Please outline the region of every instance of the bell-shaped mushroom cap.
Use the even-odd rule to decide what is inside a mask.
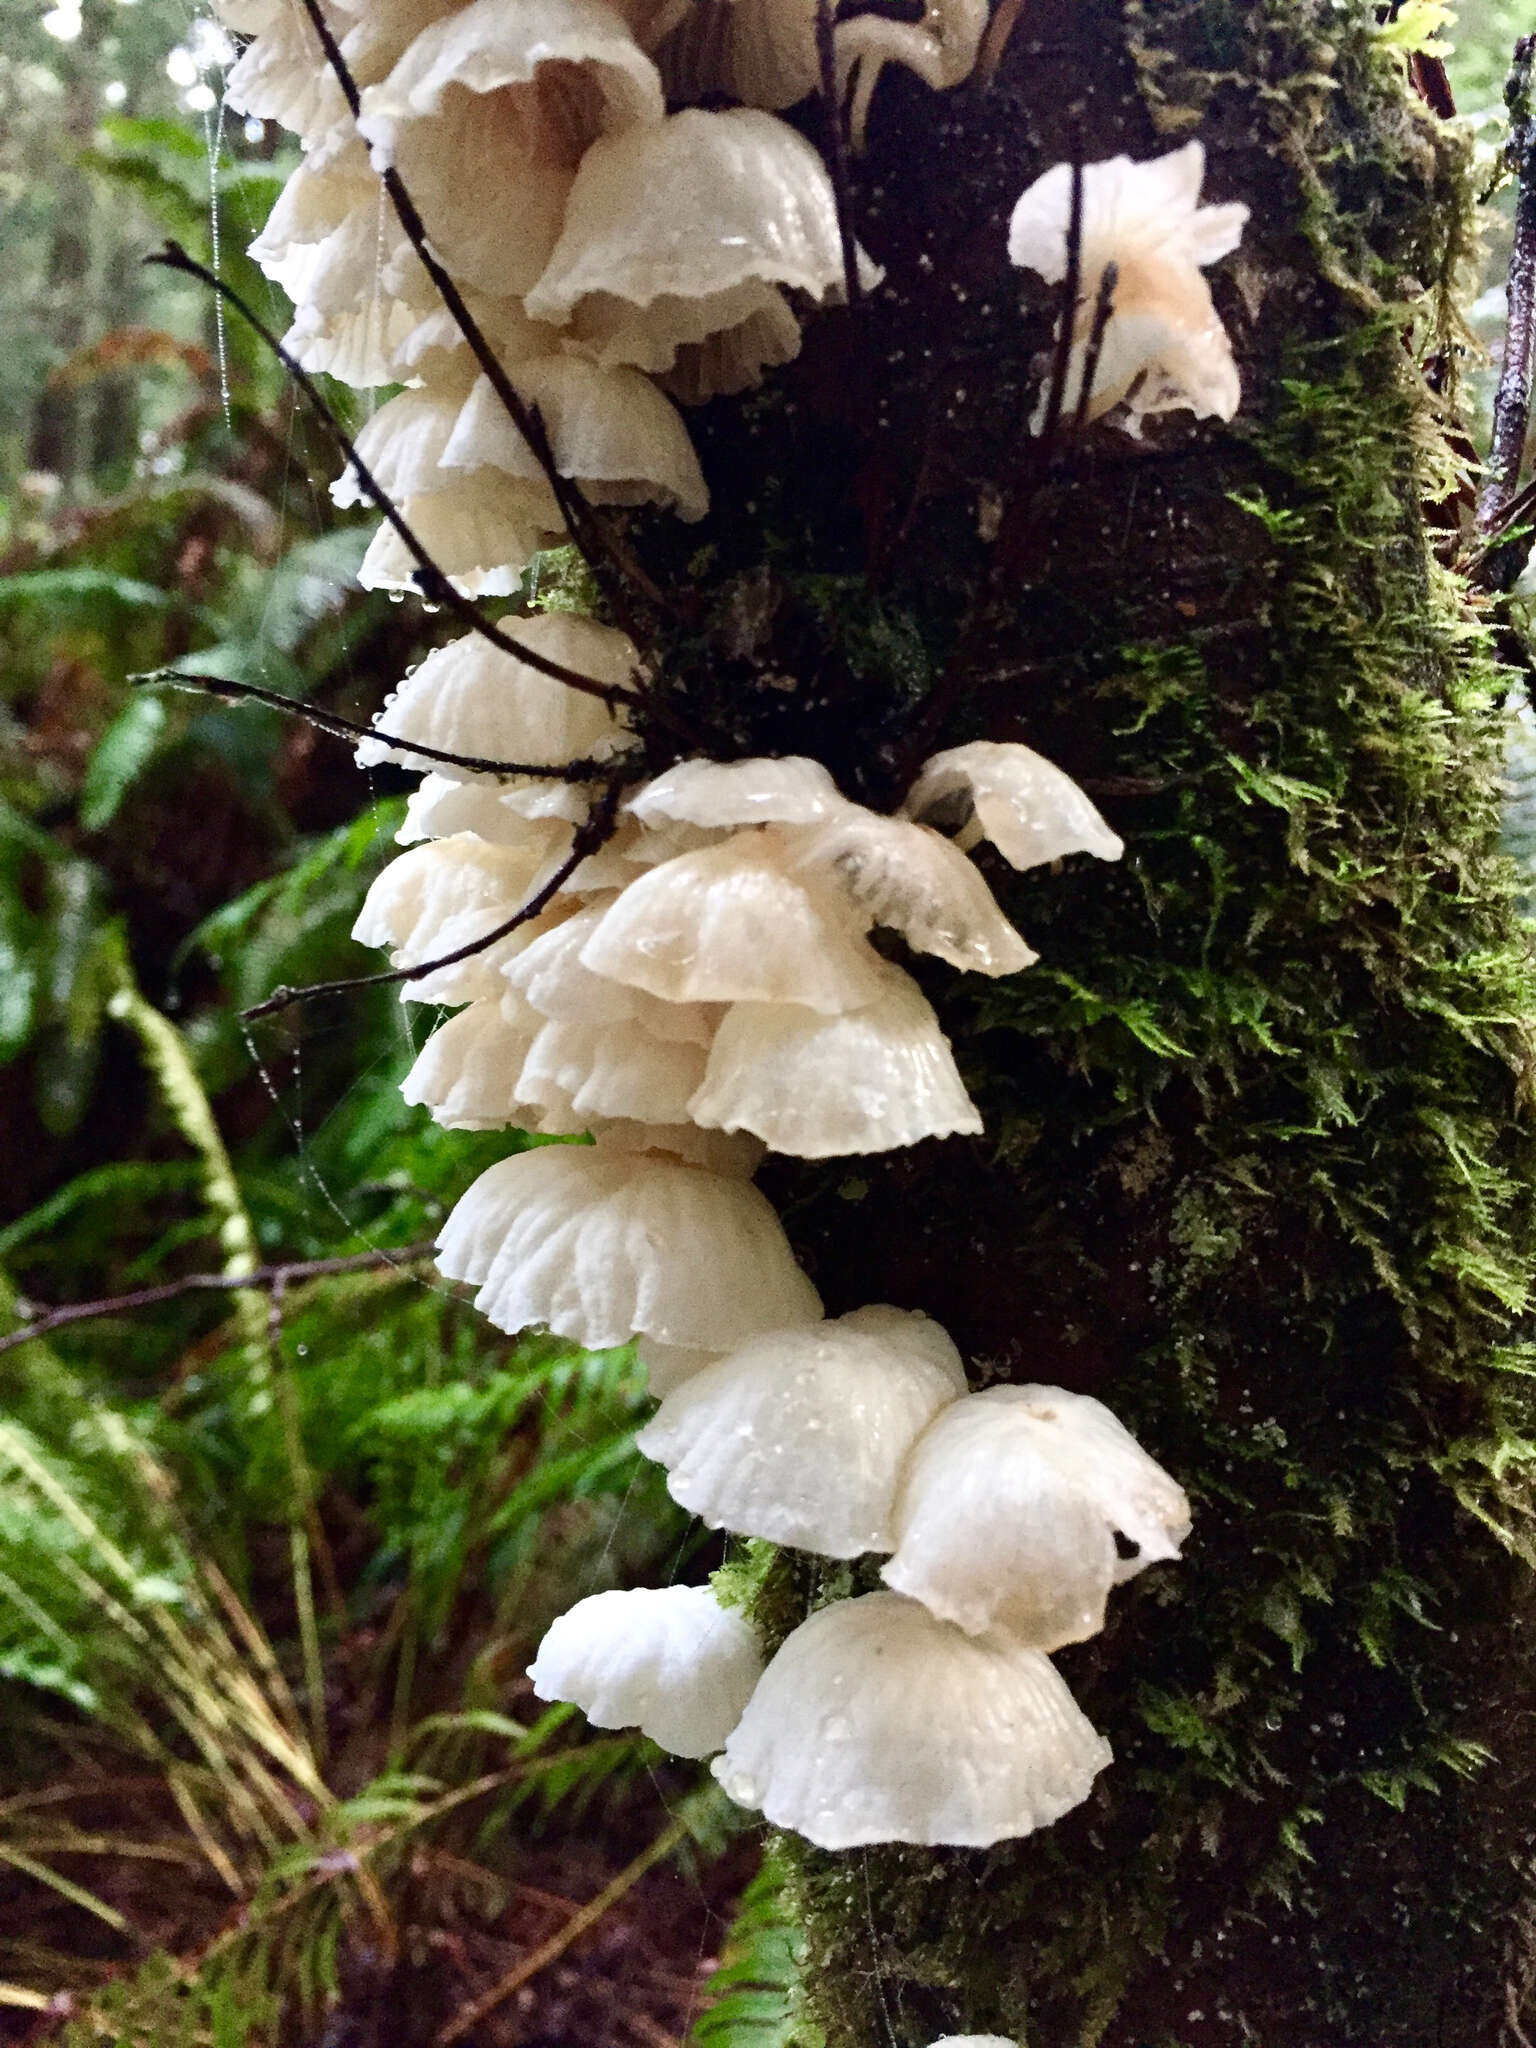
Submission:
[[[606,367],[566,353],[514,365],[513,384],[542,420],[558,472],[577,481],[593,501],[621,504],[662,503],[690,522],[705,516],[709,494],[685,425],[671,401],[636,369]],[[445,470],[476,471],[488,467],[532,484],[544,481],[532,451],[484,376],[475,383],[440,456]]]
[[[737,1003],[727,1010],[714,1039],[702,1085],[688,1108],[693,1120],[707,1127],[753,1131],[774,1151],[807,1159],[871,1153],[914,1145],[925,1138],[982,1132],[982,1119],[963,1087],[948,1040],[921,990],[904,972],[880,960],[881,996],[871,1004],[830,1016],[788,1003]]]
[[[1012,867],[1022,870],[1083,851],[1111,861],[1120,858],[1125,847],[1075,781],[1043,757],[1021,744],[977,741],[938,753],[927,760],[909,792],[903,809],[918,818],[959,814],[956,843],[967,850],[986,838]]]
[[[546,1634],[528,1674],[538,1699],[576,1703],[594,1727],[636,1727],[670,1753],[699,1759],[719,1749],[742,1714],[763,1667],[755,1633],[742,1615],[721,1607],[708,1586],[604,1592],[584,1599],[556,1620]]]
[[[966,1391],[959,1354],[940,1327],[921,1314],[875,1305],[811,1326],[766,1334],[687,1378],[668,1395],[637,1441],[642,1452],[667,1468],[669,1493],[708,1524],[831,1557],[849,1558],[894,1547],[892,1513],[900,1471],[911,1446],[939,1411]]]
[[[439,1267],[446,1277],[479,1285],[476,1305],[497,1327],[512,1333],[541,1323],[591,1349],[609,1348],[640,1334],[693,1349],[724,1351],[765,1329],[818,1321],[822,1311],[816,1291],[796,1264],[774,1210],[751,1184],[644,1154],[628,1155],[595,1148],[550,1147],[504,1159],[479,1177],[449,1215],[440,1240]]]
[[[1109,1587],[1155,1560],[1174,1558],[1191,1525],[1185,1493],[1100,1402],[1050,1386],[996,1386],[952,1405],[928,1428],[912,1450],[896,1511],[898,1546],[882,1575],[890,1586],[922,1602],[931,1612],[973,1634],[1000,1631],[1041,1650],[1084,1639],[1102,1629]],[[1134,1559],[1118,1561],[1113,1536],[1117,1530],[1139,1547]]]
[[[838,886],[864,921],[897,929],[912,949],[933,954],[957,968],[997,976],[1018,972],[1038,958],[1004,916],[979,872],[952,842],[930,828],[850,804],[830,822],[814,829],[776,828],[767,835],[794,874],[823,877]]]
[[[675,1002],[791,1002],[831,1013],[877,1001],[884,990],[877,956],[861,937],[857,920],[827,884],[789,874],[763,831],[749,831],[654,867],[629,884],[606,914],[583,950],[582,963],[598,973]]]
[[[1193,140],[1180,149],[1140,164],[1124,155],[1083,167],[1080,294],[1064,405],[1069,412],[1078,403],[1100,279],[1110,264],[1117,266],[1112,312],[1104,330],[1087,411],[1092,420],[1125,400],[1134,423],[1145,413],[1187,408],[1200,416],[1233,417],[1242,391],[1229,344],[1200,270],[1237,247],[1249,210],[1242,204],[1201,207],[1199,197],[1204,171],[1204,146]],[[1071,164],[1056,164],[1024,192],[1010,217],[1009,260],[1056,283],[1065,277],[1073,179]]]
[[[557,814],[529,818],[523,808],[505,803],[504,793],[492,782],[458,780],[434,773],[427,775],[408,801],[405,816],[395,836],[398,844],[406,845],[457,834],[472,834],[489,842],[544,853],[570,844],[568,821]],[[585,816],[585,808],[577,810],[577,818]]]
[[[488,1130],[526,1122],[518,1092],[519,1075],[540,1021],[511,1001],[482,999],[471,1003],[430,1035],[400,1088],[405,1103],[429,1107],[434,1122],[447,1129]]]
[[[591,1020],[545,1019],[532,1042],[518,1084],[521,1095],[532,1102],[570,1108],[578,1115],[612,1116],[660,1125],[680,1124],[688,1120],[688,1103],[702,1077],[707,1054],[698,1044],[652,1037],[631,1023],[603,1023]]]
[[[401,683],[374,722],[380,737],[361,741],[356,758],[364,768],[388,760],[419,768],[432,765],[391,741],[413,742],[473,758],[554,766],[573,760],[609,757],[627,737],[619,716],[599,698],[566,685],[497,648],[478,634],[469,634],[433,652]],[[501,631],[531,652],[600,683],[620,688],[632,684],[639,666],[635,647],[625,634],[590,619],[562,612],[501,620]]]
[[[789,108],[820,88],[816,0],[698,0],[657,52],[657,60],[672,100],[694,101],[720,94],[774,112]]]
[[[659,376],[662,387],[682,405],[699,405],[716,396],[736,395],[761,383],[765,371],[795,360],[802,342],[799,320],[780,287],[767,285],[741,287],[739,297],[732,295],[733,324],[711,330],[695,341],[678,339],[671,367]],[[703,302],[717,309],[724,301]]]
[[[823,1608],[793,1632],[773,1659],[712,1772],[733,1800],[828,1850],[885,1842],[982,1847],[1048,1826],[1081,1802],[1112,1755],[1044,1654],[1001,1638],[974,1639],[936,1619],[922,1605],[891,1593],[875,1593]]]
[[[660,123],[634,127],[596,142],[581,162],[557,246],[526,303],[530,317],[572,327],[597,359],[661,371],[670,368],[679,349],[762,314],[764,285],[786,285],[819,301],[840,296],[845,284],[833,186],[819,153],[786,124],[753,108],[715,112],[687,109]]]
[[[651,1038],[705,1048],[711,1043],[723,1011],[716,1005],[666,1002],[641,990],[593,973],[580,959],[581,952],[604,915],[607,905],[597,904],[581,910],[525,950],[507,969],[507,983],[544,1017],[593,1025],[624,1025]],[[671,1121],[647,1117],[642,1121]]]
[[[456,480],[441,476],[440,463],[466,395],[468,377],[460,377],[444,385],[405,390],[387,402],[360,430],[355,440],[358,454],[383,492],[396,503]],[[355,470],[349,466],[330,486],[332,500],[341,507],[372,503]]]
[[[412,193],[443,263],[463,282],[495,296],[519,296],[536,280],[556,242],[575,163],[599,130],[633,121],[659,122],[663,107],[659,77],[618,14],[598,0],[474,0],[420,34],[384,82],[365,93],[359,124],[380,169],[393,164]],[[511,204],[465,203],[465,194],[509,194]]]
[[[270,10],[260,31],[227,72],[225,83],[225,102],[232,111],[262,121],[270,121],[298,135],[307,148],[349,118],[346,99],[326,60],[305,8],[295,3]],[[343,26],[334,7],[324,9],[334,30]]]
[[[529,900],[542,863],[525,849],[496,846],[466,833],[416,846],[390,863],[372,883],[351,933],[360,944],[390,948],[396,966],[439,959],[499,929]],[[558,919],[547,911],[455,964],[407,983],[402,992],[405,1000],[456,1003],[502,996],[501,966]]]
[[[442,488],[407,497],[398,509],[435,566],[465,596],[509,596],[518,589],[524,570],[537,553],[561,543],[567,531],[550,495],[540,503],[545,486],[523,483],[509,486],[506,478],[489,471],[455,477]],[[398,590],[420,596],[416,559],[387,521],[379,527],[358,571],[358,583],[365,589]]]
[[[723,763],[698,758],[679,762],[642,787],[627,801],[625,809],[648,827],[675,821],[708,829],[727,829],[767,823],[811,825],[825,822],[852,808],[837,788],[828,770],[813,758],[789,756],[753,758]]]

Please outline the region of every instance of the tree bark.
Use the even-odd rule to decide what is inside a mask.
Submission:
[[[768,1182],[832,1312],[880,1299],[927,1310],[955,1333],[978,1379],[1044,1380],[1105,1398],[1192,1493],[1197,1525],[1185,1558],[1118,1594],[1108,1632],[1058,1662],[1117,1756],[1087,1804],[1048,1832],[986,1852],[890,1848],[837,1856],[786,1843],[807,1945],[805,2035],[841,2048],[995,2030],[1036,2048],[1484,2048],[1533,2038],[1530,1407],[1532,965],[1497,848],[1501,680],[1462,590],[1432,557],[1421,507],[1446,487],[1443,420],[1417,363],[1452,331],[1447,297],[1467,234],[1467,169],[1458,144],[1411,95],[1363,0],[1027,0],[993,83],[941,95],[889,71],[853,178],[855,228],[888,277],[864,308],[811,323],[803,359],[764,391],[700,416],[718,512],[686,575],[701,609],[667,652],[676,708],[721,749],[820,753],[855,796],[890,804],[926,752],[972,737],[1024,739],[1081,779],[1129,843],[1125,862],[993,881],[1043,960],[1004,985],[925,975],[986,1120],[987,1138],[823,1167],[780,1162]],[[1107,425],[1071,437],[1044,471],[1027,427],[1056,304],[1004,251],[1012,201],[1051,162],[1160,153],[1194,135],[1207,146],[1206,199],[1254,209],[1241,251],[1213,280],[1243,370],[1244,404],[1232,426],[1157,420],[1140,443]],[[757,1607],[771,1637],[873,1574],[781,1554]]]

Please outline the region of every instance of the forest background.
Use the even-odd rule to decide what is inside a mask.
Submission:
[[[366,972],[375,962],[346,936],[366,886],[390,852],[406,778],[356,770],[348,745],[275,708],[137,685],[135,675],[177,664],[365,720],[431,643],[434,619],[351,587],[368,530],[329,504],[329,459],[275,367],[192,286],[141,263],[172,234],[285,324],[278,297],[242,256],[289,170],[281,137],[223,116],[220,31],[169,0],[0,0],[0,1637],[0,2041],[283,2047],[773,2048],[793,2031],[794,1944],[758,1871],[758,1837],[693,1768],[534,1703],[522,1672],[547,1621],[578,1597],[613,1586],[703,1577],[719,1545],[673,1507],[631,1441],[646,1404],[632,1358],[497,1336],[434,1277],[424,1250],[451,1201],[509,1140],[438,1132],[397,1087],[434,1017],[373,989],[247,1025],[239,1014],[279,985]],[[1502,137],[1501,83],[1514,36],[1536,26],[1514,0],[1476,0],[1452,29],[1451,85],[1491,172]],[[1490,358],[1471,382],[1486,404],[1497,365],[1506,228],[1491,208],[1472,317]],[[1536,772],[1512,715],[1511,846],[1536,848]]]

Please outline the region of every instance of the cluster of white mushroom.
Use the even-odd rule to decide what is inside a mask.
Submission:
[[[891,816],[854,804],[812,759],[684,760],[617,797],[635,739],[613,707],[644,687],[641,651],[595,620],[547,613],[468,637],[435,652],[399,686],[358,759],[436,765],[411,799],[398,857],[371,888],[355,936],[421,968],[403,994],[457,1011],[428,1038],[404,1086],[444,1126],[592,1138],[517,1152],[476,1180],[444,1226],[439,1263],[506,1332],[540,1325],[592,1349],[634,1342],[661,1407],[639,1437],[679,1502],[712,1526],[842,1560],[882,1558],[883,1589],[820,1608],[763,1665],[753,1628],[705,1587],[599,1594],[554,1624],[532,1670],[537,1691],[713,1764],[730,1796],[830,1849],[883,1841],[982,1845],[1050,1823],[1082,1800],[1110,1755],[1048,1659],[1102,1628],[1111,1587],[1178,1548],[1190,1524],[1184,1494],[1099,1402],[1042,1385],[970,1391],[955,1345],[927,1316],[877,1304],[830,1321],[752,1174],[766,1148],[805,1158],[874,1153],[982,1129],[946,1036],[898,947],[990,976],[1017,973],[1035,958],[967,855],[984,838],[1016,869],[1122,846],[1080,788],[1027,747],[976,741],[932,757]],[[404,385],[364,427],[338,503],[382,489],[439,568],[468,595],[506,595],[587,504],[658,504],[696,521],[709,498],[679,407],[746,390],[800,350],[802,313],[880,275],[845,238],[826,164],[780,113],[823,87],[818,0],[218,0],[226,22],[252,39],[227,81],[231,106],[295,131],[305,154],[252,252],[296,304],[287,344],[303,366],[360,386]],[[1238,244],[1246,208],[1200,205],[1204,152],[1197,141],[1158,159],[1049,169],[1013,209],[1007,255],[1051,284],[1076,276],[1063,389],[1042,395],[1032,422],[1233,414],[1239,379],[1202,270]],[[895,59],[940,90],[970,75],[988,18],[988,0],[927,0],[916,24],[869,13],[832,23],[831,81],[858,144],[881,67]],[[365,584],[411,589],[417,559],[388,522],[368,549]],[[412,206],[478,337],[443,304],[408,224]],[[341,52],[347,81],[326,63],[312,8]]]
[[[507,1332],[540,1324],[593,1349],[635,1341],[662,1405],[639,1439],[679,1502],[711,1525],[840,1559],[882,1554],[887,1588],[813,1615],[763,1671],[751,1629],[701,1588],[597,1596],[556,1623],[533,1670],[541,1693],[575,1700],[603,1725],[636,1725],[689,1756],[725,1748],[715,1770],[732,1797],[830,1847],[870,1841],[987,1842],[1050,1822],[1084,1797],[1109,1752],[1073,1704],[1045,1653],[1100,1629],[1110,1586],[1151,1560],[1175,1555],[1189,1520],[1183,1495],[1098,1403],[1053,1389],[1002,1387],[971,1395],[954,1344],[925,1316],[876,1305],[830,1322],[751,1175],[765,1147],[805,1158],[874,1152],[981,1128],[934,1011],[911,975],[870,943],[873,926],[959,969],[1011,974],[1034,959],[964,850],[987,838],[1018,868],[1081,852],[1117,858],[1121,843],[1071,779],[1023,746],[977,743],[934,756],[917,776],[900,817],[855,805],[812,760],[684,761],[632,790],[608,842],[567,873],[571,831],[593,800],[584,786],[454,766],[423,779],[401,835],[413,844],[373,884],[355,932],[407,965],[500,931],[550,881],[558,884],[538,917],[405,986],[408,998],[464,1006],[428,1039],[404,1087],[445,1126],[593,1133],[594,1143],[515,1153],[475,1181],[443,1228],[439,1265]],[[527,765],[609,761],[627,739],[612,711],[473,637],[431,655],[390,700],[360,758],[410,762],[414,746],[461,754],[470,743]],[[606,682],[634,677],[638,657],[622,634],[589,620],[554,613],[505,625],[523,647]]]
[[[440,299],[379,180],[391,168],[402,177],[442,263],[521,402],[538,417],[555,471],[594,504],[659,504],[692,521],[705,515],[709,495],[678,406],[744,390],[800,351],[800,308],[840,302],[848,270],[831,179],[818,152],[777,115],[819,87],[815,0],[517,0],[321,0],[323,13],[362,98],[354,121],[301,0],[218,0],[225,21],[254,38],[229,75],[230,105],[296,131],[306,153],[251,252],[296,304],[287,344],[304,367],[361,387],[405,384],[362,429],[357,453],[441,570],[469,595],[509,594],[536,552],[566,537],[566,514],[547,471]],[[1239,397],[1235,367],[1200,268],[1235,246],[1247,209],[1198,206],[1204,154],[1195,143],[1146,165],[1122,157],[1086,168],[1072,378],[1083,379],[1099,278],[1118,265],[1114,315],[1102,336],[1086,417],[1120,409],[1123,424],[1178,406],[1230,418]],[[864,13],[833,28],[838,91],[852,90],[856,135],[884,63],[899,59],[937,88],[969,75],[987,16],[986,0],[930,0],[918,25]],[[1060,165],[1025,192],[1010,224],[1009,257],[1053,282],[1065,277],[1071,173]],[[381,525],[360,574],[365,585],[411,591],[418,563],[391,524]],[[352,470],[332,486],[342,506],[369,496]],[[705,109],[688,100],[725,94],[743,104]],[[861,252],[855,260],[867,285],[879,276]]]
[[[937,1324],[920,1314],[877,1305],[828,1322],[768,1332],[675,1385],[638,1442],[667,1469],[671,1494],[709,1524],[842,1560],[883,1553],[885,1590],[824,1606],[791,1633],[764,1670],[753,1630],[706,1587],[597,1595],[578,1604],[548,1632],[530,1673],[540,1697],[576,1701],[599,1726],[635,1725],[680,1755],[718,1755],[712,1771],[732,1799],[832,1850],[883,1842],[984,1846],[1052,1823],[1084,1799],[1111,1752],[1074,1703],[1046,1653],[1101,1630],[1110,1587],[1157,1560],[1175,1557],[1190,1524],[1183,1493],[1098,1401],[1045,1386],[1002,1386],[970,1394],[957,1350]]]

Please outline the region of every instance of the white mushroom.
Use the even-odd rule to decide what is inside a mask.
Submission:
[[[1125,847],[1078,785],[1044,757],[1021,744],[975,741],[931,756],[910,789],[903,809],[916,818],[958,813],[961,821],[954,842],[967,851],[986,838],[1010,865],[1021,870],[1085,851],[1107,860],[1120,859]]]
[[[841,1559],[894,1548],[892,1514],[899,1473],[912,1444],[942,1408],[964,1393],[966,1381],[958,1353],[941,1328],[923,1315],[876,1305],[812,1326],[764,1334],[715,1363],[704,1364],[671,1391],[637,1440],[641,1452],[667,1467],[669,1493],[709,1525]]]
[[[397,508],[432,562],[464,596],[510,596],[520,587],[524,571],[537,553],[560,544],[568,536],[550,498],[542,512],[530,510],[527,493],[515,497],[492,471],[450,481],[444,488],[409,497]],[[397,590],[419,595],[416,559],[387,521],[379,527],[358,572],[358,582],[365,589]]]
[[[673,99],[696,100],[719,94],[775,113],[790,107],[819,89],[820,73],[817,39],[817,0],[699,0],[658,52],[658,62]]]
[[[570,355],[549,355],[513,365],[513,386],[541,419],[558,472],[575,480],[592,502],[620,504],[663,503],[688,522],[702,518],[708,508],[708,493],[688,432],[674,406],[648,378],[629,368],[607,367]],[[529,445],[483,376],[468,395],[440,457],[444,469],[474,472],[490,468],[529,492],[532,511],[545,506],[546,481]]]
[[[584,350],[600,362],[625,363],[653,372],[671,371],[682,352],[749,323],[770,338],[761,316],[785,286],[821,302],[841,297],[845,280],[835,201],[826,167],[816,150],[787,125],[753,108],[710,113],[690,108],[660,123],[634,127],[596,142],[581,162],[558,243],[526,302],[530,317],[569,327]],[[738,375],[750,382],[760,366],[736,361]],[[693,395],[706,395],[695,363]]]
[[[879,1000],[884,990],[877,956],[861,937],[859,921],[827,882],[789,874],[764,831],[745,831],[720,843],[659,864],[629,884],[598,925],[580,957],[591,970],[674,1002],[794,1002],[829,1014]]]
[[[527,948],[506,970],[507,983],[544,1017],[592,1025],[627,1026],[654,1039],[676,1041],[704,1049],[711,1043],[723,1012],[719,1005],[666,1002],[644,991],[593,973],[581,962],[580,954],[606,912],[606,904],[600,903],[583,909]]]
[[[773,828],[765,836],[791,873],[834,882],[863,921],[896,929],[913,949],[935,955],[958,969],[997,976],[1019,972],[1038,958],[1004,916],[979,872],[951,841],[931,828],[849,804],[826,825],[810,829]]]
[[[543,863],[536,849],[495,846],[467,833],[413,847],[384,868],[370,887],[351,934],[361,945],[391,947],[394,966],[439,959],[501,928],[535,892]],[[556,921],[563,912],[546,912],[451,966],[404,984],[403,1000],[460,1003],[482,998],[499,999],[503,991],[499,968]]]
[[[364,768],[389,759],[417,769],[433,765],[391,741],[412,741],[471,757],[546,765],[587,758],[605,758],[619,748],[626,736],[618,715],[598,697],[575,690],[501,650],[478,634],[469,634],[430,654],[398,687],[374,722],[379,736],[360,742],[356,760]],[[531,652],[600,683],[621,687],[632,684],[640,665],[632,641],[615,629],[570,613],[501,620],[501,631]],[[471,770],[439,770],[466,777]]]
[[[699,1759],[720,1748],[743,1711],[763,1667],[754,1631],[740,1614],[721,1607],[709,1587],[675,1586],[657,1590],[610,1591],[586,1598],[553,1622],[528,1672],[538,1699],[574,1702],[596,1728],[636,1727],[672,1754]]]
[[[539,1022],[506,998],[477,1000],[432,1032],[400,1087],[407,1104],[427,1106],[435,1123],[449,1129],[487,1130],[525,1123],[517,1082]]]
[[[706,1053],[700,1045],[675,1038],[653,1037],[632,1022],[604,1023],[590,1019],[544,1019],[531,1044],[517,1085],[522,1098],[582,1116],[616,1117],[658,1125],[675,1125],[688,1121],[688,1104],[703,1075]]]
[[[512,1332],[541,1324],[591,1349],[609,1348],[638,1334],[691,1349],[723,1351],[766,1329],[821,1320],[817,1292],[795,1263],[778,1218],[762,1194],[749,1183],[644,1154],[624,1154],[591,1147],[556,1146],[514,1155],[482,1173],[452,1211],[440,1237],[439,1267],[445,1276],[479,1286],[476,1304],[498,1328]]]
[[[1064,404],[1069,417],[1078,404],[1101,281],[1111,263],[1116,267],[1113,302],[1086,410],[1091,421],[1124,403],[1130,430],[1137,433],[1142,416],[1177,409],[1230,420],[1240,403],[1241,386],[1228,339],[1201,271],[1237,246],[1249,213],[1245,204],[1199,205],[1205,151],[1198,140],[1144,163],[1122,155],[1083,168],[1080,283]],[[1010,218],[1009,259],[1054,283],[1066,278],[1073,175],[1071,164],[1054,165],[1021,195]],[[1045,404],[1043,397],[1034,425],[1040,426]]]
[[[934,1618],[923,1606],[893,1593],[876,1593],[823,1608],[793,1632],[772,1660],[712,1771],[731,1798],[828,1850],[887,1842],[983,1847],[1051,1824],[1084,1800],[1111,1755],[1044,1654],[1001,1638],[974,1639]]]
[[[1156,1560],[1175,1558],[1190,1527],[1189,1505],[1182,1490],[1099,1401],[1050,1386],[996,1386],[951,1405],[920,1437],[912,1452],[895,1513],[898,1545],[882,1576],[891,1587],[922,1602],[935,1615],[973,1634],[1001,1631],[1042,1651],[1083,1639],[1101,1630],[1109,1588]],[[1116,1530],[1138,1547],[1134,1558],[1117,1559]]]
[[[807,1159],[880,1152],[918,1143],[925,1138],[981,1133],[982,1121],[959,1076],[948,1040],[922,991],[901,969],[877,961],[881,992],[875,1002],[830,1016],[797,1004],[746,1002],[728,1008],[713,1041],[702,1084],[688,1108],[694,1120],[705,1126],[754,1132],[774,1151]]]
[[[837,788],[828,770],[813,758],[789,756],[752,758],[722,763],[699,758],[679,762],[639,789],[624,808],[648,827],[673,822],[714,830],[768,823],[811,825],[825,822],[852,808]]]
[[[520,296],[535,281],[555,244],[575,165],[589,142],[606,127],[660,121],[663,105],[659,77],[620,16],[600,0],[474,0],[420,34],[384,81],[366,92],[359,124],[380,169],[396,166],[417,203],[441,260],[456,278],[492,295]]]

